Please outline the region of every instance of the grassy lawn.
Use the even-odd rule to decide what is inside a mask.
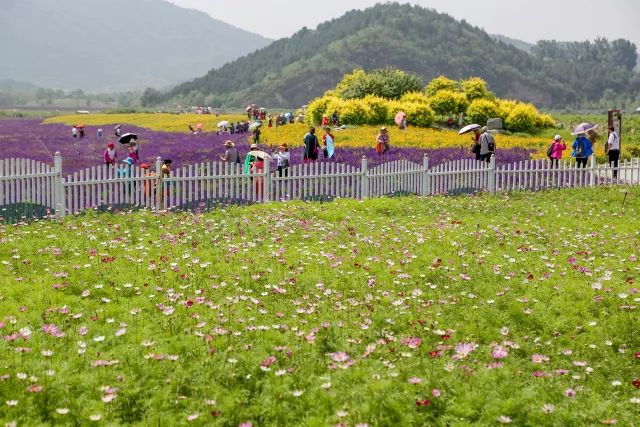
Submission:
[[[314,204],[292,203],[223,210],[201,215],[144,213],[89,215],[22,226],[0,226],[0,334],[0,419],[18,424],[119,425],[323,426],[341,424],[349,426],[489,425],[580,426],[614,422],[626,426],[638,425],[640,414],[640,323],[638,315],[640,268],[640,190],[630,189],[623,211],[624,189],[603,189],[453,198],[399,198]]]

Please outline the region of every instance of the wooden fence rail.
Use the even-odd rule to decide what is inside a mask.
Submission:
[[[367,159],[363,157],[359,167],[331,162],[317,162],[292,166],[281,173],[272,170],[268,161],[262,173],[246,174],[241,165],[222,162],[207,162],[178,168],[165,178],[161,176],[161,159],[157,159],[154,172],[135,167],[114,168],[104,165],[87,168],[64,177],[62,173],[62,157],[56,152],[53,166],[28,159],[0,159],[0,213],[5,221],[16,222],[50,216],[62,217],[89,209],[105,209],[118,210],[141,208],[159,211],[168,210],[205,210],[216,206],[248,204],[292,200],[330,200],[336,198],[364,198],[403,194],[431,195],[471,193],[481,191],[497,192],[532,191],[554,188],[592,187],[599,185],[627,185],[640,183],[640,159],[623,160],[616,169],[608,164],[597,164],[593,156],[588,167],[580,168],[573,162],[564,161],[554,164],[547,160],[530,160],[496,168],[494,157],[490,163],[468,160],[455,160],[431,168],[426,155],[422,165],[405,160],[397,160],[369,168]]]

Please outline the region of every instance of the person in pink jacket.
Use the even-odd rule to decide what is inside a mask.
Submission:
[[[103,155],[103,157],[105,164],[109,165],[114,166],[116,161],[117,156],[115,148],[115,146],[113,143],[109,143]]]
[[[566,144],[560,135],[556,135],[552,144],[550,147],[551,155],[549,156],[551,160],[553,166],[557,167],[559,164],[559,162],[563,155],[563,153],[567,148]]]

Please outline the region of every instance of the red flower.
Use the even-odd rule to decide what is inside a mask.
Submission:
[[[186,302],[186,306],[189,307],[193,306],[194,302],[191,300],[187,300]]]
[[[427,399],[418,399],[417,401],[416,399],[416,404],[418,407],[427,406],[431,405],[431,401]]]
[[[211,416],[216,417],[220,416],[221,412],[222,411],[216,410],[211,412]]]
[[[441,352],[438,350],[433,350],[429,352],[429,356],[432,358],[436,358],[441,356]]]
[[[637,378],[633,380],[632,383],[636,388],[640,388],[640,378]]]
[[[634,279],[631,277],[627,277],[626,282],[628,284],[632,284],[634,283]]]
[[[640,352],[635,352],[634,355],[636,359],[640,359]]]

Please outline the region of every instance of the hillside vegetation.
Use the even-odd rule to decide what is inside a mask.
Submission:
[[[607,89],[616,94],[635,96],[640,88],[640,79],[633,69],[636,58],[636,46],[625,40],[576,43],[561,54],[547,43],[533,55],[504,42],[498,41],[482,30],[443,14],[417,6],[390,3],[378,5],[363,11],[352,11],[339,18],[319,25],[316,30],[303,29],[291,37],[279,40],[256,52],[210,72],[205,76],[178,86],[164,95],[157,93],[145,100],[149,105],[170,101],[190,100],[194,102],[242,106],[249,102],[286,107],[305,104],[337,84],[343,75],[359,67],[367,71],[391,66],[419,75],[426,83],[441,74],[456,80],[476,76],[484,78],[499,97],[528,101],[545,106],[561,106],[578,105],[584,100],[599,99]]]
[[[143,89],[147,86],[166,87],[200,75],[268,44],[269,40],[214,19],[202,12],[180,8],[164,0],[1,0],[0,5],[0,78],[9,78],[29,82],[45,88],[78,89],[104,92]]]

